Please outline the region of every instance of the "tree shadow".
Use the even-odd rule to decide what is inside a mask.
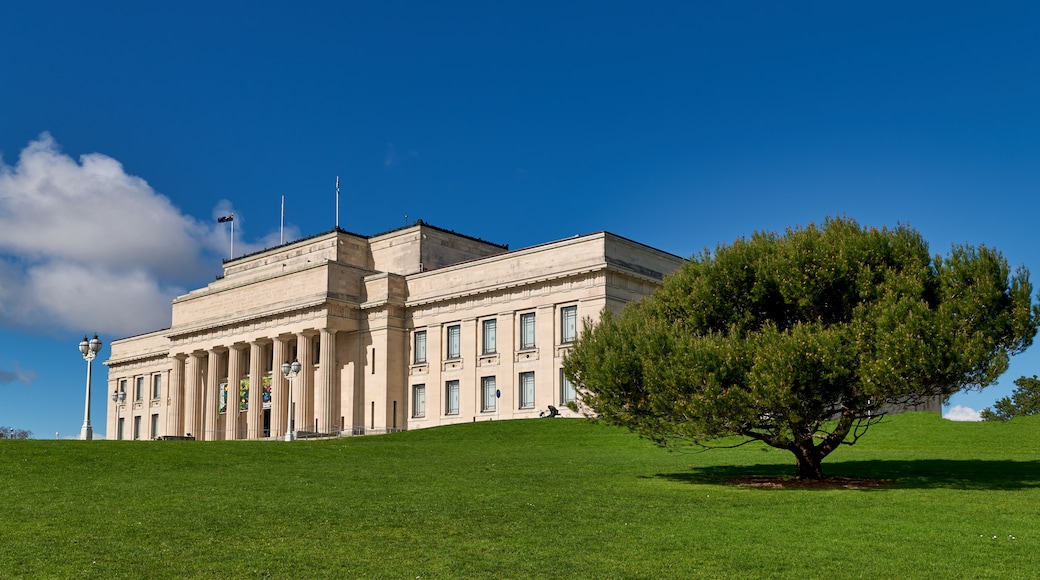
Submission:
[[[890,481],[891,485],[856,487],[864,491],[876,491],[888,489],[923,489],[942,488],[968,490],[1016,490],[1040,488],[1040,461],[970,460],[922,459],[918,460],[871,460],[824,463],[824,477],[884,481]],[[795,469],[793,465],[771,464],[757,464],[742,466],[717,466],[695,467],[689,472],[655,474],[654,477],[693,484],[710,484],[739,485],[740,481],[752,478],[794,478]]]

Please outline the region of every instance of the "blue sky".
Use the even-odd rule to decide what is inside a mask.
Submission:
[[[77,435],[82,424],[85,365],[76,345],[86,332],[110,340],[168,326],[170,298],[213,280],[228,249],[227,230],[213,218],[234,211],[237,254],[277,244],[281,196],[289,238],[327,231],[335,225],[335,176],[342,178],[340,226],[362,234],[378,233],[417,219],[517,248],[604,229],[683,256],[758,230],[778,230],[842,213],[872,226],[908,223],[923,233],[935,253],[946,253],[953,243],[988,244],[1040,276],[1035,242],[1040,178],[1040,5],[1024,2],[800,2],[393,2],[36,2],[0,3],[0,424],[32,430],[37,438]],[[952,404],[979,410],[1011,392],[1013,378],[1040,373],[1040,346],[1016,358],[998,386],[953,398]],[[95,364],[92,416],[95,432],[105,433],[105,367]]]

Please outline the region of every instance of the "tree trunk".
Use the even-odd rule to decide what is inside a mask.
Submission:
[[[821,466],[823,455],[814,447],[811,441],[801,445],[794,446],[790,449],[796,458],[796,475],[798,479],[805,480],[820,480],[824,478]]]

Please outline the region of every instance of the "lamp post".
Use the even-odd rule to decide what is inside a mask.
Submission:
[[[116,430],[116,438],[121,439],[122,434],[119,429],[119,406],[125,402],[126,395],[125,391],[121,391],[117,389],[111,396],[112,401],[116,404],[116,416],[117,420],[115,428]]]
[[[87,362],[86,393],[85,402],[84,421],[81,431],[80,439],[85,440],[92,440],[92,428],[90,422],[90,402],[92,361],[100,350],[102,346],[102,342],[96,335],[88,341],[86,335],[79,345],[79,349],[83,357]]]
[[[286,442],[294,440],[294,418],[292,398],[292,383],[302,368],[298,360],[294,360],[291,364],[287,362],[281,365],[281,369],[283,374],[288,381],[288,393],[287,404],[288,402],[287,430],[284,437]]]

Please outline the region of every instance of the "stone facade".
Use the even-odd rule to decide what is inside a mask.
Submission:
[[[575,393],[560,371],[564,357],[586,318],[595,320],[604,307],[614,309],[649,294],[683,259],[603,231],[516,250],[420,223],[369,238],[336,230],[225,262],[223,277],[173,300],[171,328],[112,342],[109,372],[108,438],[126,439],[191,436],[203,440],[278,438],[288,431],[290,400],[293,408],[293,431],[303,436],[375,433],[473,421],[537,417],[552,405],[564,414]],[[281,363],[295,360],[302,368],[290,382],[280,370]]]

